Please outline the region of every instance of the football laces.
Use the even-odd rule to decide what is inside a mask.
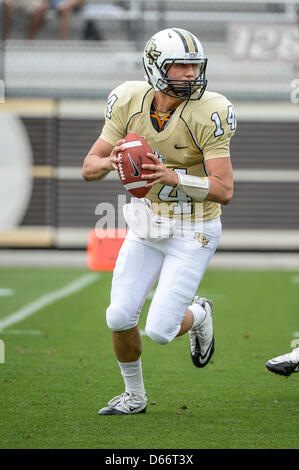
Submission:
[[[126,178],[124,172],[123,166],[122,163],[122,158],[120,154],[119,156],[119,160],[118,165],[119,173],[121,180],[125,180]]]

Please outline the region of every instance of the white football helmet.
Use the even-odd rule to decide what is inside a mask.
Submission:
[[[203,48],[197,37],[185,30],[177,28],[169,28],[155,34],[146,44],[143,56],[143,65],[146,73],[145,78],[152,86],[155,90],[160,91],[170,96],[175,96],[181,99],[189,100],[199,100],[203,94],[207,85],[207,80],[205,75],[207,60],[204,56]],[[176,80],[168,78],[168,72],[173,63],[196,64],[197,71],[195,80]]]

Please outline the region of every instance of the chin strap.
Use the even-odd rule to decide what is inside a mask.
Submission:
[[[177,173],[178,177],[178,184],[175,189],[183,192],[189,196],[196,200],[205,200],[209,192],[210,184],[208,177],[201,177],[183,174],[181,173]]]

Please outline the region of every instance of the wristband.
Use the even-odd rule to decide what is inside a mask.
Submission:
[[[199,200],[205,200],[209,192],[210,184],[208,177],[201,177],[195,176],[179,173],[177,173],[178,177],[178,184],[175,189],[183,192],[188,195],[194,199]]]

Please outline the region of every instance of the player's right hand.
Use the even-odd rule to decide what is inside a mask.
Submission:
[[[119,159],[118,154],[126,149],[121,145],[125,143],[125,141],[124,139],[120,139],[116,144],[108,158],[112,168],[111,167],[111,171],[113,169],[117,170],[118,169],[118,165]]]

